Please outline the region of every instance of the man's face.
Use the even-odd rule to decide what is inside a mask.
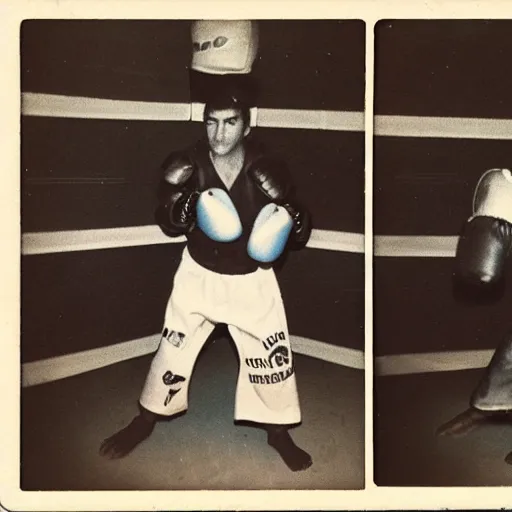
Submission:
[[[245,126],[240,111],[236,109],[226,109],[222,110],[212,110],[207,116],[205,120],[208,139],[210,148],[213,154],[217,156],[226,156],[239,147],[243,140],[250,130],[250,126]]]

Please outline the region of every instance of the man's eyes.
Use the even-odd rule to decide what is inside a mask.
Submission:
[[[224,124],[228,124],[232,126],[236,125],[239,120],[239,118],[231,118],[224,121]],[[207,119],[206,122],[206,124],[211,126],[212,125],[222,124],[223,123],[212,119]]]

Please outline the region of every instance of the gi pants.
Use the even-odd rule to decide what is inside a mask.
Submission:
[[[161,341],[152,363],[139,401],[143,407],[157,414],[170,416],[188,409],[188,389],[195,362],[200,351],[216,323],[226,323],[239,353],[240,363],[235,402],[234,419],[273,424],[292,424],[300,422],[301,417],[291,349],[283,302],[273,269],[259,269],[252,273],[243,275],[231,275],[219,274],[206,269],[195,262],[186,247],[174,279],[174,286],[167,306]]]

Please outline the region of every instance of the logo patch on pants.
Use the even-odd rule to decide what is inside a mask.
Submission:
[[[277,367],[281,367],[289,364],[290,360],[289,352],[287,348],[283,346],[278,346],[269,356],[269,361],[272,365],[274,362]]]
[[[290,364],[290,356],[289,349],[283,346],[279,346],[274,349],[268,357],[268,359],[262,358],[246,358],[245,361],[246,365],[250,367],[255,369],[280,368],[283,366]]]
[[[185,338],[185,334],[183,333],[172,330],[167,329],[169,328],[164,328],[162,335],[162,339],[165,339],[173,345],[178,348],[181,347],[184,342]]]
[[[247,358],[245,361],[248,366],[255,369],[259,368],[264,369],[270,368],[275,369],[279,369],[279,371],[263,374],[248,374],[249,380],[252,384],[274,384],[282,382],[288,379],[294,372],[294,368],[291,364],[291,357],[289,349],[283,346],[278,346],[272,351],[267,360],[260,358]]]
[[[170,371],[166,371],[164,375],[162,376],[162,380],[165,385],[172,386],[178,384],[185,381],[185,378]],[[182,389],[180,387],[176,389],[170,388],[168,394],[165,399],[164,406],[167,406],[175,395]]]

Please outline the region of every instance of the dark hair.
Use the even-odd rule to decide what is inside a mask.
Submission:
[[[235,95],[227,94],[221,94],[209,100],[205,105],[203,116],[205,122],[212,111],[232,109],[239,111],[245,128],[250,125],[250,106],[242,100],[238,99]]]

